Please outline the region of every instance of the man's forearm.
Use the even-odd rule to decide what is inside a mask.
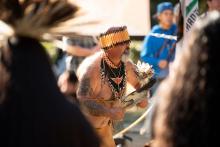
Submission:
[[[102,116],[109,117],[110,113],[111,113],[111,109],[109,108],[108,108],[102,104],[98,103],[96,100],[92,100],[93,99],[89,100],[82,100],[81,103],[84,109],[85,108],[91,115],[98,116]]]

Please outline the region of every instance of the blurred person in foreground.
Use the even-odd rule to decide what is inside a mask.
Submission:
[[[85,59],[80,66],[77,72],[79,79],[79,87],[77,92],[77,96],[88,119],[93,125],[102,140],[102,147],[114,147],[115,145],[112,134],[112,122],[116,120],[122,120],[124,116],[125,110],[122,105],[122,98],[124,95],[127,82],[129,82],[133,87],[137,89],[141,87],[141,85],[136,72],[136,66],[131,62],[126,60],[122,60],[125,55],[129,52],[130,39],[127,31],[127,27],[123,26],[124,27],[113,27],[109,28],[106,32],[100,35],[100,42],[102,50],[92,56]],[[136,105],[142,108],[147,107],[147,97]]]
[[[52,35],[57,33],[55,28],[62,22],[70,18],[77,11],[77,7],[70,5],[64,1],[60,0],[50,1],[38,1],[30,3],[32,1],[15,1],[8,0],[6,1],[0,1],[0,15],[2,31],[0,45],[0,130],[0,146],[3,147],[28,147],[51,146],[74,147],[99,147],[99,140],[94,131],[77,106],[74,105],[65,100],[64,96],[59,90],[49,59],[49,57],[45,49],[39,41],[44,33],[48,33]]]
[[[219,104],[218,102],[220,89],[218,80],[220,75],[218,54],[220,38],[219,36],[220,32],[220,16],[219,12],[210,12],[207,17],[196,22],[190,36],[191,36],[189,43],[183,53],[174,64],[172,73],[162,84],[158,91],[158,95],[156,96],[159,100],[156,109],[154,119],[153,132],[154,140],[152,144],[153,147],[205,147],[220,146],[218,135],[220,131],[219,126],[220,123],[217,115]]]

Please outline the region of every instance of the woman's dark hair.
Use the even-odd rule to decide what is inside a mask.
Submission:
[[[39,41],[41,37],[44,33],[52,33],[51,29],[55,29],[60,23],[70,18],[79,9],[69,4],[64,0],[43,0],[28,4],[29,0],[19,1],[21,0],[0,0],[0,20],[11,30],[7,32],[3,29],[3,33],[1,33],[0,48],[0,147],[6,147],[18,146],[27,147],[52,146],[73,147],[99,147],[99,140],[92,128],[77,106],[72,104],[65,100],[65,96],[60,91],[53,73],[49,58],[45,48],[41,44]],[[0,27],[3,27],[1,22]]]
[[[190,36],[189,44],[180,58],[176,60],[169,76],[162,84],[158,92],[159,101],[158,108],[156,111],[156,119],[154,123],[155,142],[153,147],[208,147],[219,146],[220,143],[218,139],[219,129],[219,121],[217,113],[219,105],[218,101],[220,88],[219,83],[220,67],[219,62],[220,36],[220,14],[217,12],[211,12],[205,19],[197,21]]]
[[[5,84],[4,88],[0,89],[1,93],[4,93],[2,101],[0,105],[0,146],[6,146],[10,144],[21,146],[54,145],[81,147],[82,146],[90,146],[99,147],[99,141],[92,129],[78,108],[78,107],[67,102],[59,90],[55,77],[51,69],[51,66],[48,55],[42,45],[35,39],[29,37],[19,36],[15,36],[8,39],[6,51],[2,53],[0,64],[0,73],[4,73],[7,75],[7,79],[1,81],[0,85]]]

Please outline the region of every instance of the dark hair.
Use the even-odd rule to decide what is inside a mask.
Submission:
[[[219,129],[219,121],[217,118],[216,112],[218,112],[219,103],[218,103],[220,87],[219,84],[220,67],[219,62],[219,56],[218,52],[220,47],[220,16],[218,12],[212,12],[205,19],[197,21],[190,36],[191,37],[188,46],[181,57],[176,62],[175,60],[173,71],[160,87],[157,95],[160,99],[157,111],[156,112],[156,119],[154,124],[155,142],[155,147],[160,147],[159,145],[166,147],[206,147],[219,146],[220,143],[218,139]]]
[[[77,106],[66,101],[64,96],[60,91],[53,73],[49,58],[45,48],[41,44],[39,41],[43,34],[48,33],[53,36],[53,29],[75,14],[78,9],[75,5],[71,5],[64,0],[42,0],[34,1],[26,0],[22,1],[18,0],[0,0],[0,18],[11,31],[7,29],[3,29],[2,37],[0,43],[0,94],[1,98],[0,107],[0,146],[20,146],[24,147],[29,146],[33,147],[40,146],[85,147],[91,146],[98,147],[99,145],[99,141],[93,130]]]
[[[42,45],[35,39],[29,37],[19,36],[15,36],[8,39],[7,47],[1,49],[2,52],[0,64],[0,74],[4,73],[8,76],[5,80],[0,75],[0,85],[6,85],[0,89],[0,93],[4,93],[2,102],[0,105],[0,146],[7,146],[7,144],[14,144],[20,146],[25,146],[25,144],[29,146],[44,145],[53,145],[72,146],[76,147],[83,146],[99,146],[99,142],[92,129],[80,111],[77,106],[71,104],[66,101],[64,95],[61,94],[57,85],[55,77],[52,71],[48,55]]]

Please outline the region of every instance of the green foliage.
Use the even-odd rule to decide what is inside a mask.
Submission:
[[[129,58],[135,63],[137,63],[138,59],[139,61],[140,55],[140,51],[142,43],[142,41],[132,41],[130,47],[130,53]]]
[[[54,63],[56,59],[57,55],[56,49],[52,42],[41,42],[41,43],[45,48],[50,57],[52,61],[52,63]]]
[[[207,9],[206,0],[199,0],[199,10],[200,14],[204,13],[206,10]]]
[[[136,50],[138,49],[132,48],[131,48],[130,52],[130,56],[129,56],[131,60],[135,63],[137,63],[138,59],[139,61],[140,55],[139,57],[140,51]]]

